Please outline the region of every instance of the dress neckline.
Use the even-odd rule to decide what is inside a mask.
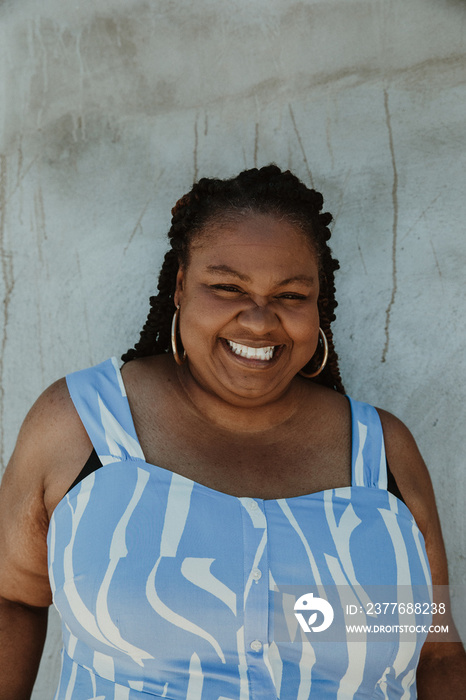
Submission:
[[[147,460],[141,445],[135,426],[133,417],[127,395],[125,383],[117,359],[114,357],[110,358],[116,372],[116,377],[121,390],[123,391],[127,407],[128,419],[138,444],[143,459],[131,458],[129,461],[141,461],[151,468],[162,472],[168,475],[174,475],[178,478],[186,481],[186,482],[216,494],[239,500],[244,499],[248,499],[258,501],[262,503],[286,500],[293,500],[315,496],[322,496],[327,493],[331,492],[344,491],[355,488],[374,489],[365,485],[359,485],[355,484],[355,467],[357,456],[357,448],[353,436],[354,429],[356,421],[354,401],[350,396],[345,395],[350,407],[351,435],[351,483],[347,486],[329,488],[289,497],[273,498],[264,498],[252,496],[236,496],[227,492],[210,487],[203,483],[185,476],[175,471],[152,463]]]
[[[105,470],[121,463],[144,464],[152,471],[170,479],[174,478],[208,493],[237,502],[256,501],[262,504],[274,503],[282,501],[317,500],[324,499],[326,494],[331,493],[346,500],[351,498],[353,491],[377,493],[386,498],[388,494],[394,498],[398,508],[401,503],[401,512],[405,511],[405,515],[412,519],[412,515],[409,509],[403,501],[379,484],[366,484],[367,476],[361,477],[361,453],[360,438],[357,434],[361,427],[360,419],[360,407],[365,407],[376,411],[370,406],[357,401],[346,395],[350,408],[351,432],[351,483],[347,486],[335,487],[293,496],[274,498],[264,498],[252,496],[237,496],[230,493],[213,488],[170,469],[148,462],[141,447],[138,436],[136,432],[123,378],[117,359],[113,357],[98,365],[105,373],[110,364],[114,371],[112,381],[119,386],[118,395],[123,399],[126,428],[131,430],[136,448],[136,452],[132,455],[127,452],[123,459],[107,460],[97,471]],[[57,509],[63,502],[67,502],[67,497],[78,487],[94,475],[95,469],[71,487],[54,509],[51,518]],[[385,455],[383,444],[383,433],[379,418],[378,420],[382,441],[382,455]]]

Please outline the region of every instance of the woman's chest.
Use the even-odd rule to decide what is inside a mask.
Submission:
[[[135,415],[136,428],[145,458],[150,463],[174,472],[214,489],[235,496],[245,496],[268,499],[273,498],[287,498],[328,489],[351,485],[351,439],[349,426],[342,424],[338,426],[315,426],[305,431],[299,426],[258,435],[231,434],[182,416],[174,423],[161,417],[158,412]]]

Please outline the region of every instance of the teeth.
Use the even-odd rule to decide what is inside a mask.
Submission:
[[[276,346],[270,346],[259,348],[255,348],[237,343],[232,341],[228,340],[228,344],[232,351],[237,355],[251,359],[256,359],[260,360],[265,361],[272,359],[275,347]]]

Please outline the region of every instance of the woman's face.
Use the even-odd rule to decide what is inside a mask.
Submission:
[[[315,352],[318,341],[319,317],[317,303],[319,292],[318,258],[299,228],[272,215],[257,214],[219,225],[212,224],[191,244],[189,265],[178,272],[175,303],[180,305],[180,335],[187,354],[191,375],[204,390],[236,406],[253,406],[264,405],[277,399],[285,392],[298,371],[304,367]]]

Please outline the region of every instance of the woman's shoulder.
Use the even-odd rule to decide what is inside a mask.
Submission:
[[[76,411],[68,390],[66,378],[61,378],[49,386],[38,398],[29,411],[21,427],[13,454],[5,474],[5,483],[17,485],[18,491],[16,498],[35,498],[37,493],[41,495],[48,517],[65,493],[92,450],[92,445],[84,427]]]
[[[427,467],[415,439],[407,426],[395,415],[381,408],[377,408],[383,430],[387,462],[407,505],[426,540],[430,538],[441,542],[440,526],[432,483]]]
[[[378,407],[376,409],[380,419],[383,431],[387,460],[398,484],[404,495],[410,499],[422,496],[428,485],[430,486],[430,480],[427,468],[414,437],[405,423],[392,413]]]
[[[387,461],[402,496],[424,535],[435,525],[432,513],[436,514],[435,501],[431,480],[426,466],[412,433],[400,419],[388,411],[321,386],[316,386],[309,391],[307,398],[309,408],[307,415],[310,423],[314,411],[319,411],[328,426],[341,424],[349,435],[353,431],[353,419],[362,420],[368,418],[372,426],[381,425]],[[380,421],[373,419],[378,414]]]
[[[65,378],[61,378],[49,386],[38,398],[29,411],[21,427],[13,456],[22,456],[26,454],[34,457],[37,464],[43,463],[44,468],[55,460],[50,459],[52,455],[63,451],[65,445],[74,446],[76,442],[80,443],[86,434],[77,414],[70,396]]]
[[[23,422],[13,454],[5,471],[0,491],[0,558],[2,562],[2,574],[0,578],[0,594],[11,600],[18,600],[34,606],[49,605],[50,599],[46,561],[46,536],[51,512],[66,490],[67,479],[86,450],[86,439],[68,393],[65,379],[61,379],[46,389],[33,405]],[[16,593],[14,587],[20,583]]]

